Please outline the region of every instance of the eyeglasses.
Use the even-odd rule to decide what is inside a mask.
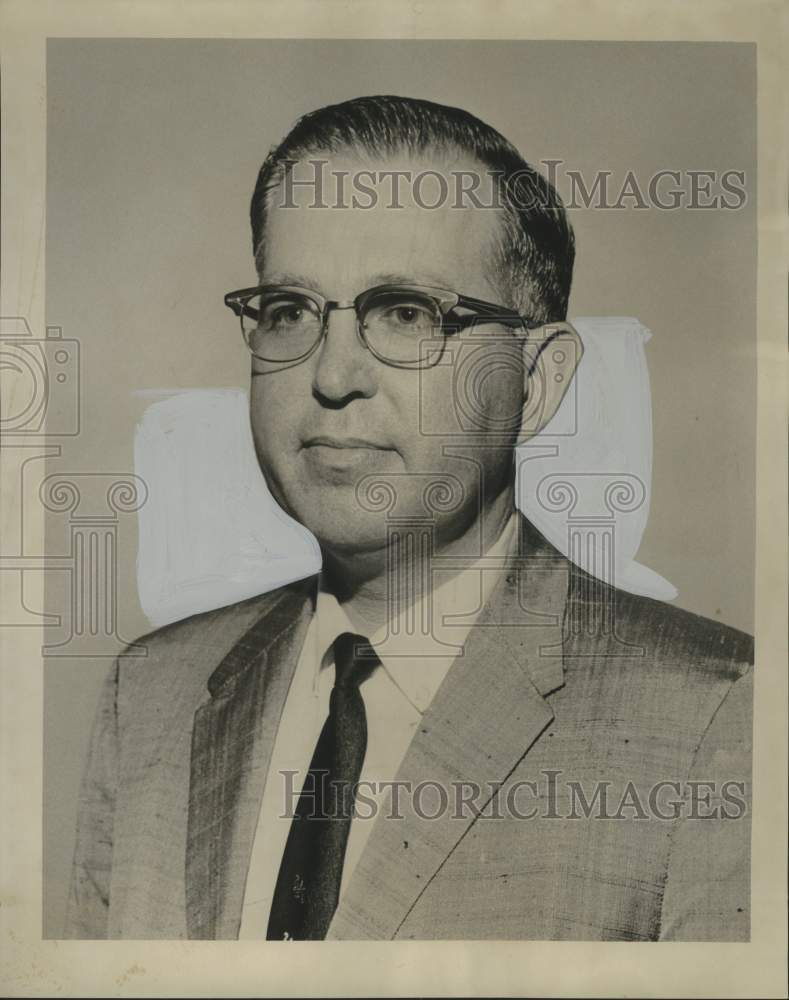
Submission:
[[[311,290],[292,285],[264,285],[228,293],[224,298],[225,304],[239,317],[245,342],[255,358],[275,364],[292,364],[307,360],[327,334],[329,314],[334,310],[354,309],[357,317],[357,335],[364,346],[381,362],[400,368],[424,368],[437,364],[447,338],[477,323],[494,323],[527,331],[540,325],[503,306],[440,289],[419,285],[386,284],[365,290],[352,300],[330,300]]]

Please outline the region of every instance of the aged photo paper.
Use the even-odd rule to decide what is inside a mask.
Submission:
[[[2,96],[2,618],[2,986],[7,996],[786,996],[786,101],[787,9],[771,2],[677,4],[195,3],[6,4],[0,8]]]

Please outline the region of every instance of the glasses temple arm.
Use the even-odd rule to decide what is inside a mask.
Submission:
[[[468,317],[469,321],[480,316],[496,317],[500,321],[510,321],[529,330],[538,328],[541,324],[536,322],[512,309],[493,303],[467,296],[458,296],[457,306],[475,310],[477,317]]]

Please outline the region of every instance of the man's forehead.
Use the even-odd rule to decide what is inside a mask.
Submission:
[[[267,280],[284,273],[336,281],[341,273],[371,280],[385,274],[451,287],[465,281],[467,294],[490,295],[492,288],[486,274],[492,245],[500,236],[503,211],[493,199],[493,178],[484,166],[469,157],[447,153],[414,156],[403,152],[379,157],[350,153],[316,153],[294,165],[285,180],[270,193],[264,242],[263,262]],[[473,184],[477,200],[463,196]]]

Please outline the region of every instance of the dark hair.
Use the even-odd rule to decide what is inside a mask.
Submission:
[[[562,321],[566,316],[575,250],[573,233],[560,198],[551,184],[520,156],[516,148],[495,129],[463,110],[420,99],[372,95],[321,108],[300,118],[285,138],[270,151],[260,170],[250,209],[254,252],[259,268],[262,264],[264,232],[269,193],[278,186],[292,165],[310,155],[357,149],[377,156],[405,152],[415,155],[427,151],[469,154],[492,172],[506,221],[490,267],[510,306],[528,313],[539,322]]]

